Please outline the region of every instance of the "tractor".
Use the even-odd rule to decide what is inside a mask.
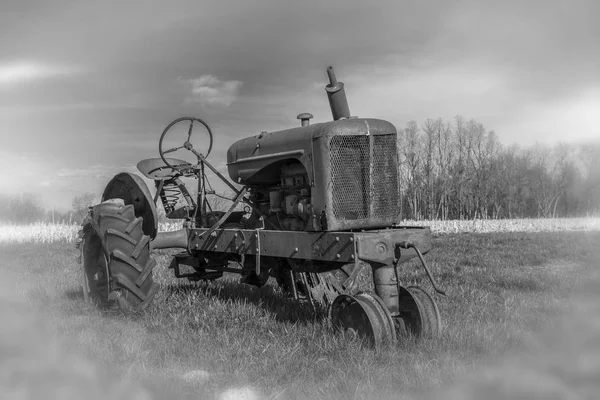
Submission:
[[[441,318],[434,298],[420,286],[402,287],[397,266],[417,256],[435,291],[443,295],[422,257],[432,249],[430,228],[400,225],[401,215],[397,137],[396,127],[384,120],[351,116],[343,83],[337,80],[333,68],[327,67],[329,82],[325,87],[334,121],[310,124],[311,113],[299,113],[300,126],[273,132],[265,132],[239,140],[228,148],[226,166],[231,182],[207,159],[213,147],[213,134],[208,124],[200,118],[186,117],[174,120],[163,131],[159,141],[159,157],[142,160],[136,168],[156,185],[154,197],[143,179],[135,173],[118,173],[105,187],[100,203],[90,208],[78,237],[84,296],[101,308],[115,308],[127,312],[137,312],[149,305],[160,287],[152,278],[156,264],[151,251],[159,249],[178,249],[169,266],[176,277],[195,282],[218,279],[225,273],[241,274],[240,283],[262,287],[271,276],[290,297],[326,311],[333,327],[364,339],[374,346],[394,342],[402,336],[435,337],[440,334]],[[220,210],[212,209],[210,198],[218,195],[209,182],[209,170],[232,191],[229,207]],[[163,207],[167,218],[183,220],[182,228],[174,231],[158,232],[158,206]],[[373,288],[363,291],[356,282],[359,273],[364,267],[372,269]],[[192,144],[195,127],[201,128],[208,140],[205,152]],[[176,146],[167,145],[175,126],[184,127]],[[197,182],[197,191],[191,194],[183,180]],[[177,152],[187,155],[188,160],[173,157]]]

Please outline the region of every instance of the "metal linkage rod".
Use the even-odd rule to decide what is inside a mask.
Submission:
[[[232,204],[229,209],[208,231],[202,232],[199,236],[203,235],[210,236],[212,232],[213,232],[220,227],[231,214],[235,208],[242,200],[247,191],[247,188],[243,188],[238,194],[236,198]]]
[[[396,244],[398,247],[406,249],[411,248],[415,250],[420,261],[427,274],[432,285],[434,289],[440,294],[446,296],[446,292],[442,289],[438,287],[420,251],[414,243],[410,242],[403,241]]]

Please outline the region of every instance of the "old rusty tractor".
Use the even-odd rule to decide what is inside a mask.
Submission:
[[[242,283],[261,286],[272,276],[291,297],[310,303],[314,309],[327,309],[333,326],[364,338],[373,345],[395,341],[399,335],[436,336],[440,330],[440,316],[434,299],[421,286],[402,287],[398,278],[398,265],[417,256],[435,290],[440,293],[423,257],[432,247],[429,227],[399,226],[400,214],[398,171],[397,131],[391,123],[383,120],[350,116],[343,82],[337,81],[332,67],[327,67],[329,84],[325,87],[334,121],[310,124],[311,114],[300,114],[301,126],[274,132],[264,132],[235,142],[227,151],[227,168],[232,184],[207,159],[213,144],[213,134],[208,125],[200,118],[180,118],[170,123],[159,138],[159,158],[142,160],[137,166],[140,172],[155,183],[156,194],[152,196],[144,180],[134,173],[120,173],[109,182],[103,193],[101,203],[91,208],[80,233],[84,295],[102,307],[117,307],[125,311],[139,311],[151,302],[159,287],[153,280],[154,261],[150,253],[155,249],[181,249],[170,264],[175,276],[193,281],[218,279],[226,272],[240,274]],[[233,193],[230,207],[219,211],[211,209],[209,198],[217,195],[208,181],[207,171],[221,178]],[[159,198],[168,218],[185,220],[181,230],[158,233],[157,206]],[[363,267],[372,269],[374,291],[360,289],[356,278]],[[194,127],[201,127],[209,140],[206,153],[192,145]],[[185,124],[181,140],[174,148],[166,146],[175,126]],[[197,179],[197,195],[190,194],[183,179]],[[166,157],[176,152],[192,155],[192,161]]]

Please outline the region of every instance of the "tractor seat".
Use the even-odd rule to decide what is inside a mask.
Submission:
[[[140,161],[137,165],[138,170],[146,177],[153,180],[168,180],[182,175],[181,171],[168,167],[161,158],[153,158]],[[169,163],[174,166],[182,166],[187,165],[192,166],[189,162],[183,160],[172,158],[167,158]]]

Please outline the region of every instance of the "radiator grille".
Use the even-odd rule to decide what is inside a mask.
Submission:
[[[333,211],[335,218],[355,220],[368,218],[369,192],[370,183],[369,168],[370,161],[369,148],[369,136],[334,136],[330,144],[330,152],[332,167]]]
[[[332,206],[334,217],[343,220],[382,220],[395,219],[398,213],[397,190],[397,173],[396,134],[374,135],[370,136],[360,135],[335,136],[330,141],[330,153],[332,177]]]
[[[371,192],[372,194],[372,218],[385,218],[390,217],[394,218],[398,216],[398,174],[396,144],[396,135],[376,135],[373,141],[373,175]]]

